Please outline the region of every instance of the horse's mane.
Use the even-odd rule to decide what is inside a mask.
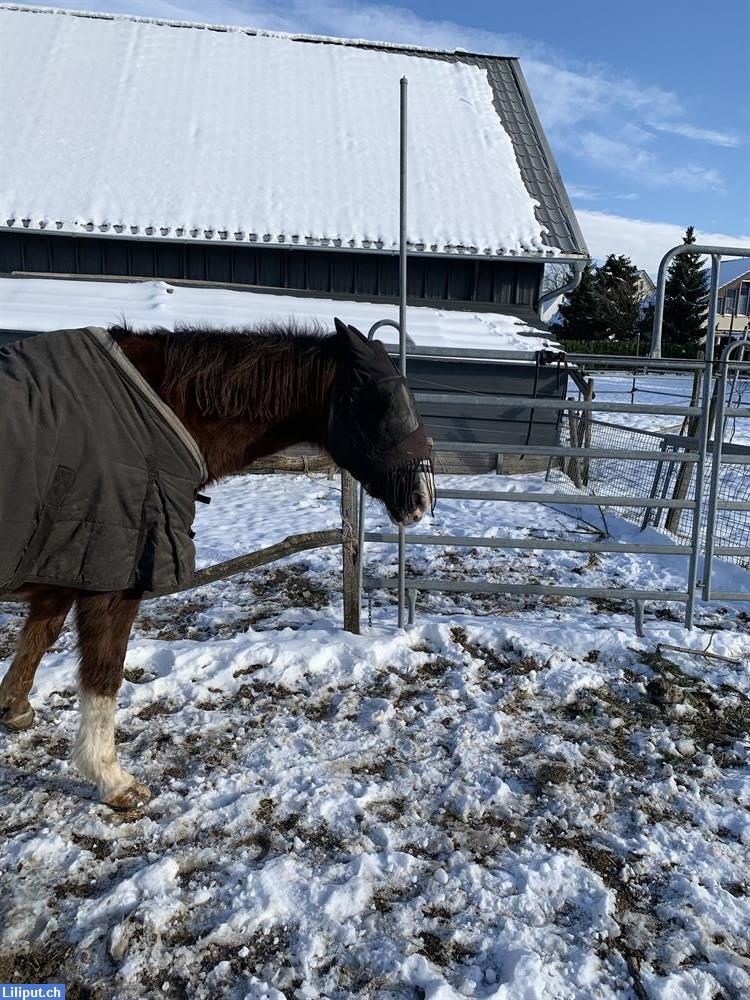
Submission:
[[[233,418],[251,415],[260,420],[279,418],[280,413],[292,413],[304,406],[322,410],[327,402],[336,366],[335,337],[329,336],[318,324],[302,324],[291,321],[285,324],[272,322],[259,324],[251,328],[217,328],[209,326],[179,325],[173,332],[160,327],[138,332],[125,325],[113,326],[108,330],[117,341],[125,336],[154,337],[163,340],[165,366],[160,392],[164,398],[184,410],[192,401],[204,415]]]

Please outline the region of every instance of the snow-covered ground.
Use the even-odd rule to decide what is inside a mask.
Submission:
[[[648,604],[644,639],[635,637],[631,605],[617,600],[429,594],[419,601],[416,627],[399,632],[390,593],[372,594],[372,623],[357,637],[341,631],[339,552],[333,548],[309,553],[185,595],[145,602],[131,641],[119,712],[120,755],[155,792],[143,815],[116,815],[94,802],[68,762],[76,725],[74,639],[68,628],[42,663],[33,697],[38,723],[27,734],[1,736],[0,981],[66,981],[72,996],[116,997],[543,998],[740,998],[750,992],[750,604],[701,607],[694,632],[683,631],[679,604]],[[234,478],[213,490],[213,504],[198,510],[197,545],[202,566],[294,533],[337,524],[338,483],[320,476]],[[684,563],[669,558],[413,547],[407,552],[412,571],[439,576],[680,589]],[[580,538],[587,525],[546,506],[443,501],[430,526],[435,532]],[[22,612],[0,604],[0,657],[9,656]],[[547,489],[540,477],[485,477],[485,488]],[[722,589],[750,590],[750,573],[723,565],[718,576]],[[369,558],[380,574],[396,570],[393,547],[372,545]],[[613,517],[607,523],[615,538],[630,538],[637,529]],[[676,652],[669,645],[712,653],[723,659]],[[368,524],[388,526],[373,503]]]
[[[693,386],[693,375],[689,373],[683,374],[638,374],[634,377],[622,373],[601,371],[594,376],[596,387],[596,399],[600,401],[643,404],[670,404],[676,406],[690,406]],[[683,417],[658,414],[626,414],[629,427],[651,430],[662,430],[669,426],[679,427]],[[750,399],[750,381],[746,370],[736,380],[730,375],[727,388],[727,406],[747,406]],[[750,443],[750,420],[730,421],[726,439],[737,443]],[[625,417],[612,415],[611,420],[625,422]]]

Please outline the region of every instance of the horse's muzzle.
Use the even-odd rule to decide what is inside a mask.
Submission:
[[[392,522],[400,527],[407,528],[417,524],[431,508],[433,498],[428,477],[425,473],[420,473],[418,484],[412,495],[412,502],[410,511],[398,519],[390,515]]]

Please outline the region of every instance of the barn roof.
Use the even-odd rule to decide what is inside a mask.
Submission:
[[[516,59],[146,19],[9,5],[0,5],[0,63],[3,67],[3,142],[0,148],[0,226],[68,233],[104,233],[112,237],[245,242],[393,251],[398,245],[398,81],[409,78],[409,243],[423,252],[505,255],[586,255],[585,245]]]

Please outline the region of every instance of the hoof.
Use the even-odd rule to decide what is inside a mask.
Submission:
[[[134,781],[128,788],[109,799],[105,801],[105,804],[115,811],[126,812],[135,811],[141,809],[147,804],[151,797],[150,789],[146,786],[136,781]]]
[[[29,729],[33,724],[35,714],[33,709],[29,703],[25,703],[13,705],[13,704],[0,708],[0,725],[13,732],[19,732]]]

